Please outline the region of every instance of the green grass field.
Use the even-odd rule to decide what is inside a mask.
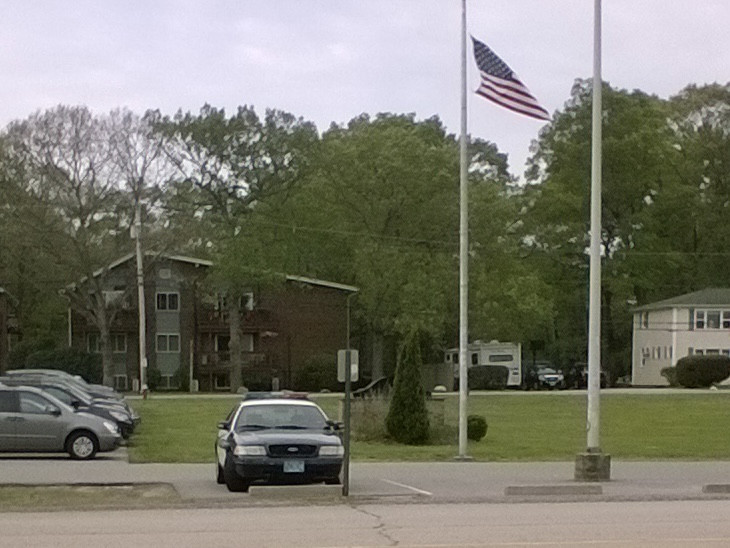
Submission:
[[[729,391],[643,394],[612,393],[606,390],[601,397],[601,449],[616,459],[633,459],[730,460],[730,437],[727,433],[730,404]],[[586,394],[542,393],[524,393],[472,394],[469,399],[469,413],[485,415],[488,423],[488,436],[479,442],[469,442],[468,454],[479,461],[540,461],[573,460],[577,453],[585,449],[585,438]],[[205,397],[153,398],[131,401],[142,415],[142,423],[130,441],[129,454],[133,462],[211,462],[217,425],[240,398]],[[352,459],[372,461],[401,460],[420,461],[449,460],[457,454],[456,426],[458,421],[458,397],[449,394],[444,403],[440,444],[421,446],[405,446],[386,441],[353,441]],[[338,418],[339,398],[331,396],[314,398],[331,418]],[[357,437],[358,423],[353,421],[353,436]]]

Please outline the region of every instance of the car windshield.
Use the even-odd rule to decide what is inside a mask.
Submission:
[[[326,418],[320,410],[314,406],[278,404],[260,405],[244,406],[238,416],[235,428],[237,430],[258,429],[279,428],[296,430],[301,429],[323,429],[327,427]]]
[[[554,369],[546,367],[547,368],[540,368],[539,371],[540,374],[556,374],[556,372]]]

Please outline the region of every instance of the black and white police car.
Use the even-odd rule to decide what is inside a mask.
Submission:
[[[246,492],[252,483],[258,481],[277,484],[324,483],[339,484],[344,452],[340,434],[340,424],[329,419],[317,404],[307,399],[305,395],[293,395],[269,393],[257,394],[251,393],[233,408],[226,419],[218,424],[218,432],[215,448],[216,453],[217,483],[226,485],[229,491]]]

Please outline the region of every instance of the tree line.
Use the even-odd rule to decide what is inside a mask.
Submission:
[[[364,115],[319,132],[312,122],[274,108],[260,114],[247,105],[231,113],[206,104],[197,112],[179,112],[171,117],[153,110],[140,114],[123,109],[97,115],[84,106],[58,106],[9,124],[0,134],[0,285],[13,296],[20,328],[26,340],[54,339],[61,346],[65,335],[65,310],[68,304],[99,328],[106,380],[112,374],[109,330],[120,308],[104,294],[101,270],[135,248],[129,232],[140,213],[144,246],[213,260],[209,284],[231,297],[225,300],[235,318],[241,292],[253,284],[276,283],[280,273],[304,275],[358,286],[353,326],[365,369],[376,376],[393,373],[398,343],[417,330],[425,361],[442,361],[443,349],[456,346],[458,338],[458,137],[449,133],[437,117],[421,120],[407,114]],[[605,85],[603,92],[602,364],[614,379],[630,371],[631,306],[730,282],[728,255],[730,247],[730,84],[690,85],[669,99]],[[470,339],[522,342],[528,357],[549,358],[562,365],[585,360],[587,330],[591,104],[590,81],[577,80],[567,101],[534,140],[524,181],[512,175],[507,158],[494,143],[470,136],[468,145],[470,220]],[[232,356],[240,346],[235,324],[231,331]]]

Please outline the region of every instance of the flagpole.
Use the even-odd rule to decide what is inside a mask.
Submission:
[[[462,0],[461,35],[461,108],[460,161],[460,204],[459,295],[459,308],[460,312],[459,331],[459,424],[458,459],[467,460],[467,401],[468,379],[467,363],[468,333],[468,226],[467,143],[467,107],[466,72],[466,0]]]
[[[610,479],[610,456],[602,453],[600,447],[600,374],[601,352],[601,236],[602,227],[601,216],[602,168],[602,86],[601,63],[601,0],[594,0],[594,47],[592,97],[592,149],[590,246],[589,315],[588,350],[587,428],[587,452],[577,455],[575,473],[575,479],[586,481],[606,481]]]

